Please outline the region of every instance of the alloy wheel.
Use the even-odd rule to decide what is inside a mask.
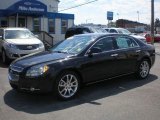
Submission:
[[[61,96],[65,98],[69,98],[75,95],[77,91],[79,86],[77,85],[79,85],[78,80],[78,79],[75,75],[71,74],[67,74],[62,77],[61,78],[58,84],[58,91]]]
[[[140,65],[140,75],[143,79],[144,78],[148,76],[150,67],[148,61],[144,60],[146,61],[142,61]]]

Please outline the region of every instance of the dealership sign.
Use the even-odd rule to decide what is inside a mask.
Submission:
[[[45,14],[47,11],[47,6],[41,2],[36,0],[22,0],[18,2],[17,2],[8,8],[10,10],[13,12],[22,13],[24,13],[22,12],[30,14],[34,13]]]
[[[44,12],[46,10],[42,8],[31,7],[21,6],[19,6],[18,10],[24,11],[28,11],[39,12]]]
[[[109,11],[107,11],[107,20],[113,20],[113,12]]]

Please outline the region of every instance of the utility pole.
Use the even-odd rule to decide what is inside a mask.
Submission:
[[[117,16],[119,20],[119,13],[117,13]]]
[[[137,11],[138,17],[138,23],[139,21],[139,11]]]
[[[154,0],[151,0],[151,35],[152,39],[151,43],[154,44]]]

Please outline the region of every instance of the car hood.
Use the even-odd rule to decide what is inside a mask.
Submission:
[[[34,44],[38,44],[42,43],[39,39],[35,38],[29,38],[27,39],[6,39],[6,42],[13,44],[20,45],[25,45],[25,44],[29,45]]]
[[[65,59],[70,57],[73,56],[73,55],[65,53],[57,53],[49,51],[43,51],[45,52],[41,52],[28,55],[18,59],[13,62],[14,65],[21,67],[24,67],[22,68],[35,65],[48,62],[52,62],[58,60]]]

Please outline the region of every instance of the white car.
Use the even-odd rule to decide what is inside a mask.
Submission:
[[[3,63],[8,63],[9,61],[32,53],[44,51],[45,50],[44,45],[41,40],[40,40],[36,37],[35,36],[32,32],[25,28],[0,28],[0,55],[1,53]]]
[[[129,35],[145,42],[146,42],[146,38],[142,36],[133,34],[129,31],[127,29],[121,28],[104,28],[107,32],[112,33],[125,34]]]

